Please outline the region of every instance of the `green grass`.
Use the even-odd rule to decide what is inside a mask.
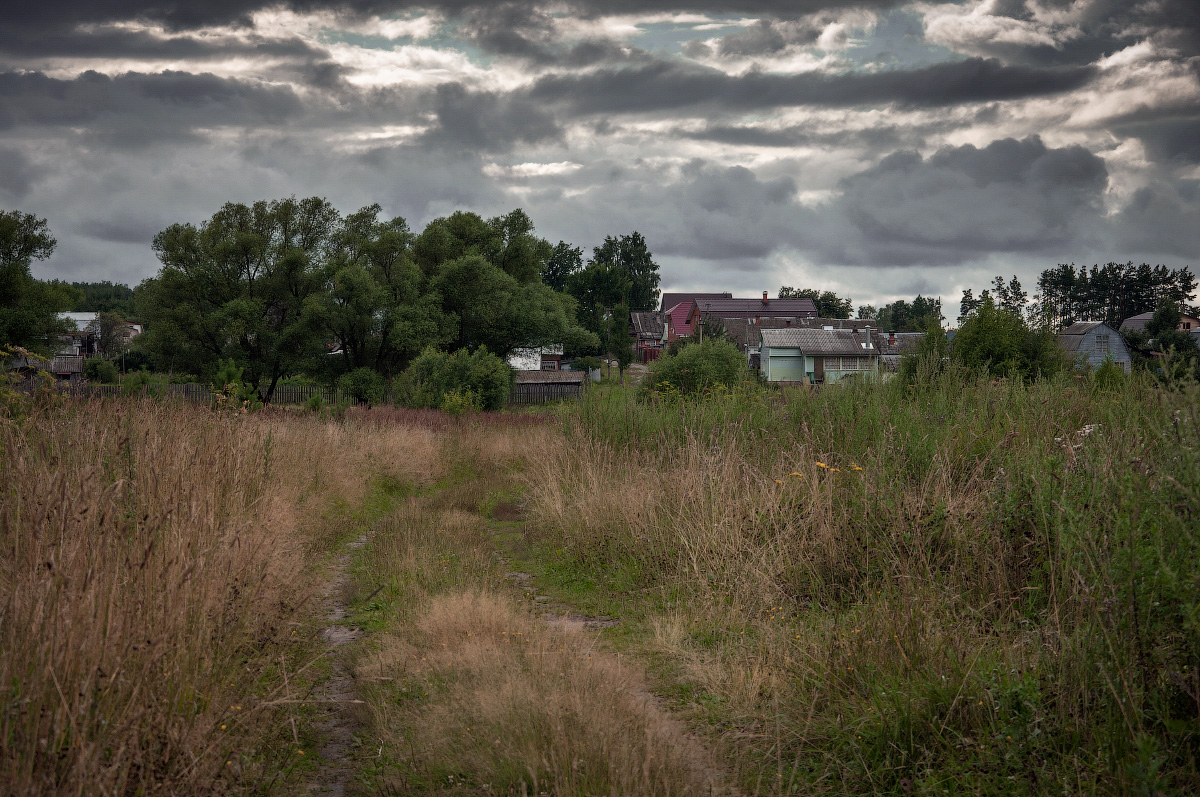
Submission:
[[[1076,373],[1030,384],[950,371],[915,387],[866,381],[819,391],[745,388],[691,401],[640,403],[631,389],[592,391],[561,417],[570,454],[530,477],[570,482],[590,469],[603,471],[611,510],[596,502],[540,529],[534,549],[541,576],[565,600],[591,611],[630,618],[622,645],[642,648],[663,693],[695,715],[740,766],[743,788],[767,792],[939,793],[1188,793],[1200,788],[1200,392],[1195,385],[1169,391],[1142,377],[1125,378],[1113,388]],[[655,475],[645,482],[655,514],[650,521],[620,503],[636,501],[629,474],[640,467]],[[654,621],[674,616],[691,624],[688,633],[668,643],[654,637]],[[736,680],[742,672],[760,672],[758,692],[738,693]],[[709,521],[732,524],[738,534],[719,539],[705,526]],[[786,607],[764,617],[765,605]]]

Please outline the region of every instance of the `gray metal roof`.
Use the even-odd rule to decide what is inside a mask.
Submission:
[[[648,337],[657,338],[661,337],[665,326],[665,313],[650,311],[652,312],[631,312],[631,322],[635,335],[642,337]]]
[[[1104,325],[1103,322],[1076,322],[1061,330],[1058,335],[1083,335],[1090,331],[1095,327]]]
[[[582,383],[587,375],[584,371],[564,371],[556,370],[538,371],[520,370],[515,372],[515,380],[516,384],[540,383]]]
[[[869,340],[866,332],[856,332],[849,330],[832,330],[787,328],[785,329],[763,329],[761,333],[762,345],[766,347],[779,348],[798,348],[808,355],[842,355],[879,356],[878,347],[863,348],[862,343]]]

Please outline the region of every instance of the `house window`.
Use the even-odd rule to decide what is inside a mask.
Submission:
[[[1097,334],[1095,337],[1095,351],[1102,353],[1107,353],[1110,351],[1109,340],[1109,335],[1105,334]]]

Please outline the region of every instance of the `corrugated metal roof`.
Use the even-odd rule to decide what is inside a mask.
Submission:
[[[1081,335],[1086,333],[1095,327],[1103,325],[1103,322],[1076,322],[1058,332],[1061,335]]]
[[[662,294],[662,302],[660,306],[660,311],[667,311],[679,304],[689,302],[700,299],[728,299],[732,298],[732,293],[728,292],[723,292],[719,293],[666,293]]]
[[[582,383],[585,379],[586,373],[582,371],[568,371],[551,370],[547,371],[517,371],[515,380],[517,384],[536,383]]]
[[[732,298],[724,299],[701,300],[697,303],[702,313],[717,316],[730,315],[744,317],[768,316],[779,317],[801,314],[813,315],[817,314],[817,307],[811,299],[805,298],[769,299],[765,305],[761,298]]]
[[[652,312],[631,312],[631,322],[635,335],[640,337],[661,338],[665,324],[665,313],[650,311]]]
[[[878,356],[880,350],[873,346],[869,349],[863,348],[862,343],[868,338],[866,332],[856,332],[848,330],[828,330],[789,328],[787,329],[762,329],[761,336],[763,346],[775,348],[799,348],[807,355],[845,355]]]

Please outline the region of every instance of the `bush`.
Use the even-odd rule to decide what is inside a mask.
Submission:
[[[109,384],[114,384],[118,382],[118,369],[111,361],[98,358],[90,358],[84,362],[83,375],[88,381]]]
[[[745,357],[736,345],[724,340],[705,340],[705,343],[695,343],[685,346],[676,354],[663,356],[652,364],[646,384],[646,391],[677,391],[683,395],[693,394],[720,386],[731,387],[746,379],[748,375],[748,367]]]
[[[464,349],[453,353],[442,352],[431,348],[425,350],[412,364],[406,373],[406,378],[412,385],[408,400],[409,406],[420,408],[448,409],[447,402],[460,412],[465,393],[472,393],[479,408],[491,411],[502,409],[506,404],[514,379],[513,371],[504,360],[481,347],[473,353]]]
[[[342,375],[337,382],[338,388],[356,403],[370,406],[382,403],[384,398],[385,388],[383,376],[371,368],[361,367]]]
[[[144,392],[151,397],[158,398],[165,396],[166,376],[153,374],[145,369],[126,374],[123,383],[123,394],[128,395],[134,395]]]
[[[1050,376],[1069,368],[1069,359],[1049,330],[1031,330],[1019,314],[1011,310],[997,308],[990,297],[965,321],[956,336],[951,347],[954,358],[969,368],[984,369],[995,376],[1018,377],[1031,380],[1041,376]]]

